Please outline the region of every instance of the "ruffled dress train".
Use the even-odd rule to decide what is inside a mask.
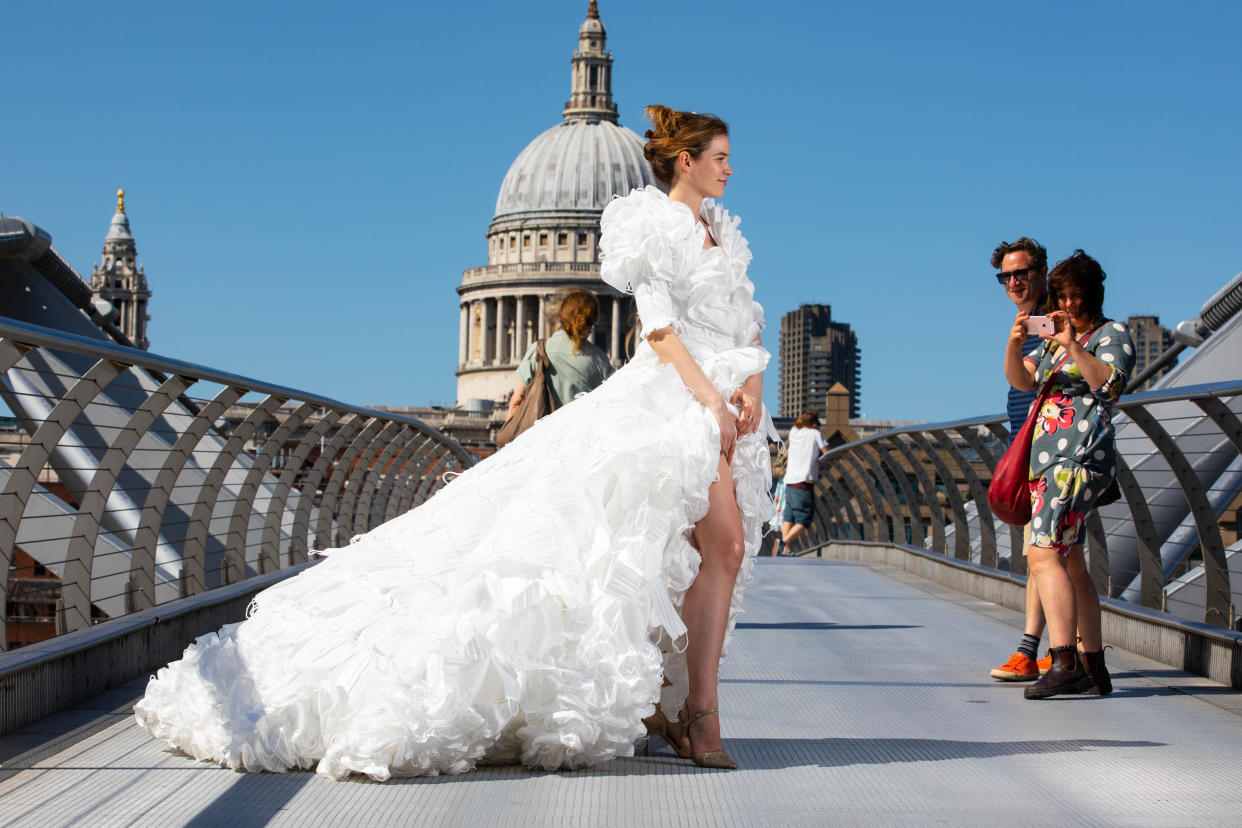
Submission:
[[[258,594],[244,621],[197,639],[179,660],[160,670],[135,708],[139,724],[192,757],[252,772],[314,767],[326,777],[415,775],[464,772],[481,763],[519,763],[543,769],[579,768],[630,754],[656,701],[676,710],[686,695],[685,628],[677,614],[699,565],[690,530],[708,509],[708,488],[716,478],[720,436],[714,420],[689,392],[673,367],[662,365],[645,343],[632,360],[599,388],[548,416],[504,449],[455,478],[424,505],[324,555],[324,561]],[[634,285],[654,271],[651,262],[625,253],[637,212],[656,212],[668,227],[684,235],[693,218],[652,188],[615,201],[605,214],[605,238],[616,240],[604,274],[639,296],[639,312],[655,313]],[[731,467],[745,531],[746,557],[734,591],[729,636],[771,507],[767,439],[755,434],[740,440]],[[724,394],[767,361],[762,349],[744,343],[733,357],[719,358],[721,348],[695,357]],[[724,252],[705,265],[723,286],[750,290],[744,267]],[[736,219],[708,202],[718,242],[736,233]],[[676,290],[666,287],[676,327],[688,324]],[[748,304],[749,325],[730,340],[746,342],[761,319]],[[651,242],[634,238],[646,256]]]

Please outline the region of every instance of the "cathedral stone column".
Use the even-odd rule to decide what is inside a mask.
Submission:
[[[459,353],[459,365],[464,366],[468,359],[469,345],[470,303],[461,303],[460,310]]]
[[[609,355],[614,364],[618,364],[621,358],[621,313],[620,309],[621,301],[620,297],[613,296],[611,300],[611,338]]]
[[[538,305],[538,338],[545,338],[547,334],[546,331],[546,319],[547,295],[540,295]]]
[[[487,336],[494,317],[493,308],[493,300],[484,298],[482,301],[482,314],[481,337],[482,341],[481,356],[481,363],[485,365],[492,363],[493,356],[491,347],[495,342],[494,338]]]
[[[507,361],[507,356],[505,352],[505,347],[507,343],[507,300],[503,297],[496,297],[497,309],[496,319],[495,358],[496,365],[504,365]]]
[[[515,343],[514,362],[521,360],[525,355],[528,344],[526,340],[526,314],[527,296],[519,295],[516,299]]]

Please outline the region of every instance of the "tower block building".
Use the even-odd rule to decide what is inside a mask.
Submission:
[[[136,264],[136,246],[125,210],[125,190],[118,190],[116,211],[105,239],[101,262],[94,265],[90,281],[90,287],[94,298],[106,301],[114,308],[118,316],[116,324],[134,346],[145,350],[149,348],[147,333],[148,303],[152,293],[149,289],[143,267]]]
[[[779,359],[779,416],[794,418],[809,409],[822,410],[827,406],[827,396],[836,384],[840,383],[849,392],[849,418],[859,418],[861,378],[861,354],[856,335],[847,323],[832,321],[830,305],[805,304],[781,317]]]
[[[611,92],[613,57],[606,47],[606,32],[595,0],[591,0],[571,61],[571,91],[558,123],[535,138],[516,158],[502,181],[492,221],[487,231],[488,265],[465,270],[460,285],[460,333],[457,369],[457,398],[460,405],[472,399],[499,400],[508,397],[514,386],[513,372],[532,342],[553,332],[556,290],[583,287],[599,298],[600,316],[591,340],[607,353],[616,367],[632,353],[635,321],[633,300],[601,281],[598,254],[599,224],[603,209],[613,197],[656,182],[643,153],[644,139],[618,123],[618,109]]]

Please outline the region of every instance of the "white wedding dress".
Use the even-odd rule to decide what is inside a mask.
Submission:
[[[689,532],[706,511],[720,449],[717,422],[643,340],[634,358],[595,391],[552,413],[498,453],[460,475],[423,505],[328,553],[323,562],[258,594],[245,621],[200,638],[151,680],[135,715],[148,732],[195,757],[250,771],[312,767],[333,779],[359,772],[372,777],[464,772],[481,763],[516,762],[547,769],[582,767],[631,753],[657,700],[676,711],[686,695],[685,630],[677,611],[700,563]],[[746,270],[751,257],[735,217],[708,199],[700,211],[719,246],[703,250],[704,228],[686,208],[649,186],[610,203],[602,218],[603,279],[634,294],[644,332],[671,325],[725,399],[749,376],[763,370],[770,355],[755,343],[763,322]],[[746,558],[731,601],[730,636],[764,525],[773,512],[766,433],[774,434],[767,413],[759,433],[740,439],[731,465],[745,530]]]

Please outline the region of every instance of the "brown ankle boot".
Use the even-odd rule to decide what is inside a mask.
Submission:
[[[1088,687],[1090,680],[1079,659],[1076,646],[1070,646],[1051,648],[1052,662],[1051,669],[1023,691],[1026,699],[1043,699],[1060,694],[1084,692]]]
[[[1113,689],[1110,675],[1106,667],[1103,648],[1096,652],[1085,652],[1081,654],[1084,667],[1089,679],[1089,685],[1086,690],[1087,694],[1104,696],[1110,694]]]

